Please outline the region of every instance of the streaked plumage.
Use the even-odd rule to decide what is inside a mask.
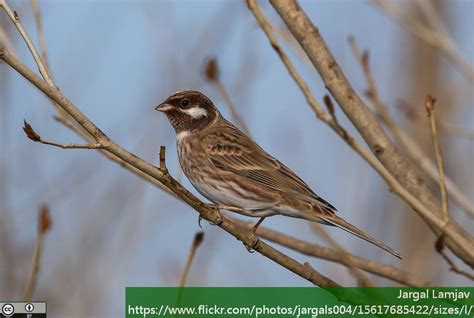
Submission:
[[[401,257],[389,247],[335,215],[336,208],[313,192],[306,183],[281,162],[267,153],[245,134],[221,116],[209,98],[196,91],[180,91],[170,96],[156,108],[166,114],[177,134],[177,145],[179,160],[184,173],[199,192],[213,203],[243,209],[240,213],[254,217],[263,217],[275,215],[282,215],[299,218],[339,227],[376,245],[398,257]]]

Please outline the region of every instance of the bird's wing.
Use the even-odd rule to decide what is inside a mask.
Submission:
[[[282,163],[267,153],[247,136],[228,122],[226,126],[222,126],[213,133],[206,136],[211,159],[214,166],[220,169],[237,174],[259,184],[274,190],[284,192],[285,194],[294,196],[299,199],[307,200],[316,204],[327,212],[334,213],[337,209],[326,201],[315,194],[303,180]]]

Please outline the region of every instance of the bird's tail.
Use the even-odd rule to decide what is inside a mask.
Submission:
[[[334,214],[330,215],[320,215],[322,214],[308,216],[305,212],[305,216],[297,216],[309,220],[314,221],[328,225],[335,226],[363,239],[368,242],[386,251],[400,259],[402,259],[399,253],[398,253],[390,247],[384,244],[378,240],[361,230],[339,217]]]

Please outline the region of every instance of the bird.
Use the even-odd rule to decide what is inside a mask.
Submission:
[[[276,215],[298,218],[340,228],[371,243],[401,259],[398,253],[388,246],[336,215],[337,209],[327,201],[319,196],[299,177],[283,163],[269,154],[247,135],[223,117],[210,99],[202,93],[194,90],[181,90],[170,95],[154,109],[165,114],[176,133],[176,140],[179,162],[182,170],[193,186],[199,193],[216,205],[217,208],[231,211],[247,216],[260,218],[254,227],[254,232],[265,218]]]

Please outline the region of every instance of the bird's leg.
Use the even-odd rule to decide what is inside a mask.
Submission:
[[[218,204],[214,206],[220,210],[222,209],[230,211],[239,213],[243,213],[244,211],[243,209],[238,207],[225,205]]]
[[[231,211],[233,212],[242,213],[245,211],[242,209],[237,207],[224,205],[216,204],[217,205],[212,205],[216,210],[217,214],[218,212],[218,217],[217,222],[213,223],[210,224],[214,225],[218,225],[222,223],[223,221],[222,215],[220,214],[220,210],[222,209]],[[199,215],[198,220],[198,224],[200,228],[202,228],[201,223],[202,219],[203,219],[201,215]]]
[[[250,253],[254,253],[256,248],[258,248],[260,241],[258,237],[256,236],[255,235],[255,239],[252,243],[251,246],[248,246],[244,244],[247,249]],[[253,235],[255,233],[260,225],[261,225],[266,217],[261,217],[258,221],[252,228]]]
[[[252,232],[255,233],[260,225],[262,224],[266,217],[261,217],[258,221],[252,228]]]
[[[250,246],[249,246],[245,244],[244,245],[249,253],[254,253],[257,248],[258,248],[260,244],[260,240],[256,235],[255,238],[253,242],[252,242]]]
[[[222,209],[230,211],[239,213],[243,213],[245,211],[241,208],[232,206],[217,204],[213,206],[215,207],[217,214],[218,212],[218,218],[217,222],[213,223],[213,225],[218,225],[222,223],[223,221],[222,215],[220,214],[220,210]]]
[[[213,206],[216,208],[218,215],[219,213],[218,220],[214,225],[218,225],[222,223],[223,220],[221,214],[220,215],[220,210],[222,209],[230,211],[239,213],[243,213],[244,211],[243,209],[238,207],[225,205],[217,204]]]

